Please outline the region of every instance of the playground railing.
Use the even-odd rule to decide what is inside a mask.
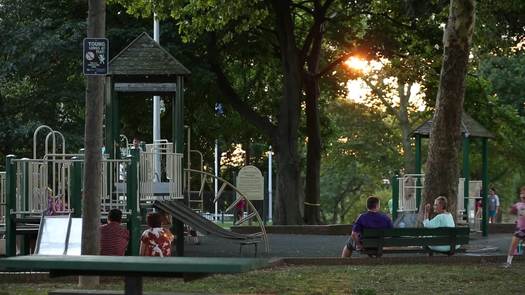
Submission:
[[[6,173],[7,172],[4,171],[0,172],[0,225],[5,225],[6,207]]]
[[[423,189],[424,177],[422,174],[406,174],[399,178],[398,177],[399,187],[399,195],[398,212],[413,212],[418,210],[417,205],[417,196],[421,194]]]
[[[168,200],[181,199],[183,198],[182,189],[183,182],[182,167],[182,161],[183,155],[179,153],[173,153],[160,150],[162,151],[150,152],[140,152],[139,177],[139,197],[140,201],[146,201],[162,199]],[[161,169],[159,170],[155,170],[155,161],[156,157],[160,157]]]
[[[102,182],[101,203],[101,214],[107,215],[111,209],[118,209],[125,213],[128,212],[127,199],[127,173],[131,160],[129,159],[103,159],[102,162],[101,184]]]
[[[34,214],[38,215],[45,211],[50,215],[61,213],[69,213],[71,208],[70,203],[70,185],[72,162],[79,160],[63,159],[14,159],[16,183],[16,207],[14,211],[18,213]]]
[[[16,200],[14,213],[20,214],[39,215],[43,213],[49,215],[72,213],[77,209],[80,213],[81,208],[73,208],[72,201],[76,200],[80,204],[80,190],[73,196],[72,178],[77,177],[82,181],[84,166],[83,159],[75,158],[64,158],[24,159],[13,159],[16,175]],[[132,160],[128,159],[101,159],[101,213],[105,214],[116,207],[124,212],[128,211],[126,190],[127,182],[127,169]],[[78,172],[73,171],[74,162],[81,166]]]
[[[480,221],[480,216],[476,216],[475,200],[479,198],[482,185],[482,181],[476,180],[469,180],[467,188],[465,184],[465,178],[459,178],[456,204],[458,220],[462,220],[465,214],[473,231],[479,230]],[[397,195],[397,212],[418,212],[418,200],[420,200],[424,187],[424,174],[407,174],[397,178],[397,190],[395,194]],[[465,188],[468,189],[468,197],[466,197]]]

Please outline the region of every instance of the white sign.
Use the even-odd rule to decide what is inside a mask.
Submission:
[[[261,172],[257,167],[253,166],[245,166],[240,170],[236,180],[237,184],[237,189],[243,194],[250,200],[264,200],[264,179]]]

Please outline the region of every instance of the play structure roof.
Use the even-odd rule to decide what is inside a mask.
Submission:
[[[143,32],[125,48],[110,61],[109,68],[109,75],[148,76],[182,76],[191,74],[191,72],[181,63],[149,36],[147,33]]]
[[[478,122],[463,111],[462,118],[461,127],[461,131],[463,135],[468,135],[469,137],[488,138],[495,138],[494,134],[489,131]],[[412,136],[416,135],[429,136],[432,126],[432,120],[430,119],[412,131]]]

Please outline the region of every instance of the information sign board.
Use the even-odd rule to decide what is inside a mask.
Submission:
[[[104,38],[85,38],[83,42],[83,73],[86,75],[107,75],[108,71],[109,44],[108,39]]]

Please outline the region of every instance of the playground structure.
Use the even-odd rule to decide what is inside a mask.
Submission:
[[[169,148],[155,152],[142,152],[132,148],[129,155],[124,159],[102,159],[102,172],[99,178],[102,184],[101,205],[101,215],[106,216],[110,210],[116,208],[122,211],[131,233],[130,241],[134,240],[138,241],[140,236],[140,215],[144,208],[155,207],[161,209],[164,201],[179,210],[163,210],[203,233],[214,234],[220,237],[238,240],[264,240],[265,250],[270,251],[263,222],[256,209],[243,193],[239,191],[229,182],[221,178],[216,178],[222,185],[213,202],[221,201],[226,188],[236,191],[239,195],[225,211],[233,212],[237,203],[245,199],[250,213],[235,224],[242,224],[248,221],[254,221],[262,228],[257,234],[248,236],[236,234],[224,234],[225,230],[210,222],[203,225],[201,221],[202,217],[185,205],[183,191],[188,192],[189,188],[183,188],[184,178],[188,179],[190,174],[196,174],[202,179],[216,177],[212,174],[199,170],[185,169],[185,176],[177,173],[182,164],[182,154],[169,153]],[[5,226],[7,255],[12,257],[16,240],[12,238],[20,228],[37,227],[42,215],[53,215],[70,214],[75,217],[81,217],[81,209],[83,161],[82,154],[64,154],[56,153],[56,147],[39,159],[17,159],[13,156],[7,156],[7,171],[2,173],[0,217]],[[162,167],[160,179],[152,168],[155,153],[160,154]],[[46,142],[53,138],[48,135],[58,133],[45,125],[49,131]],[[131,254],[139,249],[130,242]],[[42,129],[35,130],[35,136]],[[180,210],[182,206],[188,210]],[[165,146],[172,145],[168,142]],[[65,140],[61,143],[65,146]]]
[[[393,193],[393,208],[393,218],[395,221],[399,215],[406,214],[414,214],[418,212],[421,200],[421,196],[424,186],[424,174],[405,174],[407,175],[393,177],[392,181]],[[475,202],[481,199],[482,181],[478,180],[473,180],[469,181],[468,195],[464,190],[465,184],[465,178],[459,179],[456,201],[456,214],[457,220],[462,220],[466,218],[468,224],[472,231],[481,231],[481,216],[476,215],[476,209]]]
[[[156,202],[178,202],[189,208],[192,203],[197,203],[197,210],[202,211],[203,184],[196,198],[190,200],[192,178],[200,178],[202,183],[208,176],[222,182],[221,191],[214,196],[214,202],[221,200],[225,186],[235,190],[234,186],[222,179],[201,170],[190,169],[189,155],[197,151],[191,150],[188,137],[187,152],[187,170],[183,167],[184,149],[183,100],[184,78],[190,72],[147,34],[142,33],[110,61],[110,73],[106,78],[105,142],[104,153],[100,164],[102,169],[100,180],[102,185],[100,214],[104,216],[115,207],[122,211],[130,233],[129,254],[138,255],[140,234],[141,214]],[[69,214],[75,217],[81,217],[82,207],[82,185],[84,169],[83,152],[67,155],[65,140],[61,133],[45,125],[36,129],[33,138],[33,159],[19,159],[12,155],[6,157],[6,171],[0,174],[0,221],[4,222],[6,256],[14,256],[16,252],[16,235],[21,233],[23,228],[35,231],[42,215]],[[173,143],[163,140],[146,145],[143,151],[129,145],[128,138],[120,135],[119,100],[118,93],[138,93],[150,95],[174,95],[172,103],[172,125]],[[264,241],[267,253],[269,248],[263,222],[252,203],[238,190],[238,196],[227,210],[234,210],[235,204],[244,198],[251,213],[237,222],[256,221],[261,229],[259,234],[245,238]],[[181,257],[184,252],[184,240],[183,219],[174,215],[177,253]],[[37,155],[37,139],[40,130],[46,130],[43,155]],[[30,253],[25,244],[21,245],[21,253]],[[185,220],[197,220],[196,213]],[[216,229],[204,231],[214,233]]]
[[[461,133],[463,140],[463,144],[462,148],[463,156],[462,178],[459,179],[457,199],[456,198],[457,212],[451,212],[458,217],[457,220],[464,220],[470,225],[473,230],[480,230],[483,236],[488,236],[488,214],[487,210],[482,210],[481,221],[477,213],[475,207],[475,200],[481,198],[483,208],[487,208],[488,197],[488,185],[489,181],[488,172],[488,139],[494,138],[494,135],[467,114],[463,112],[461,126]],[[404,176],[394,176],[391,181],[392,187],[392,197],[393,201],[392,212],[395,221],[399,216],[407,213],[412,215],[418,211],[420,207],[424,181],[424,176],[422,173],[422,137],[429,137],[432,126],[432,121],[428,120],[412,131],[412,136],[415,137],[415,174],[408,174]],[[470,141],[477,138],[481,140],[482,152],[481,150],[482,166],[482,180],[470,180]]]

